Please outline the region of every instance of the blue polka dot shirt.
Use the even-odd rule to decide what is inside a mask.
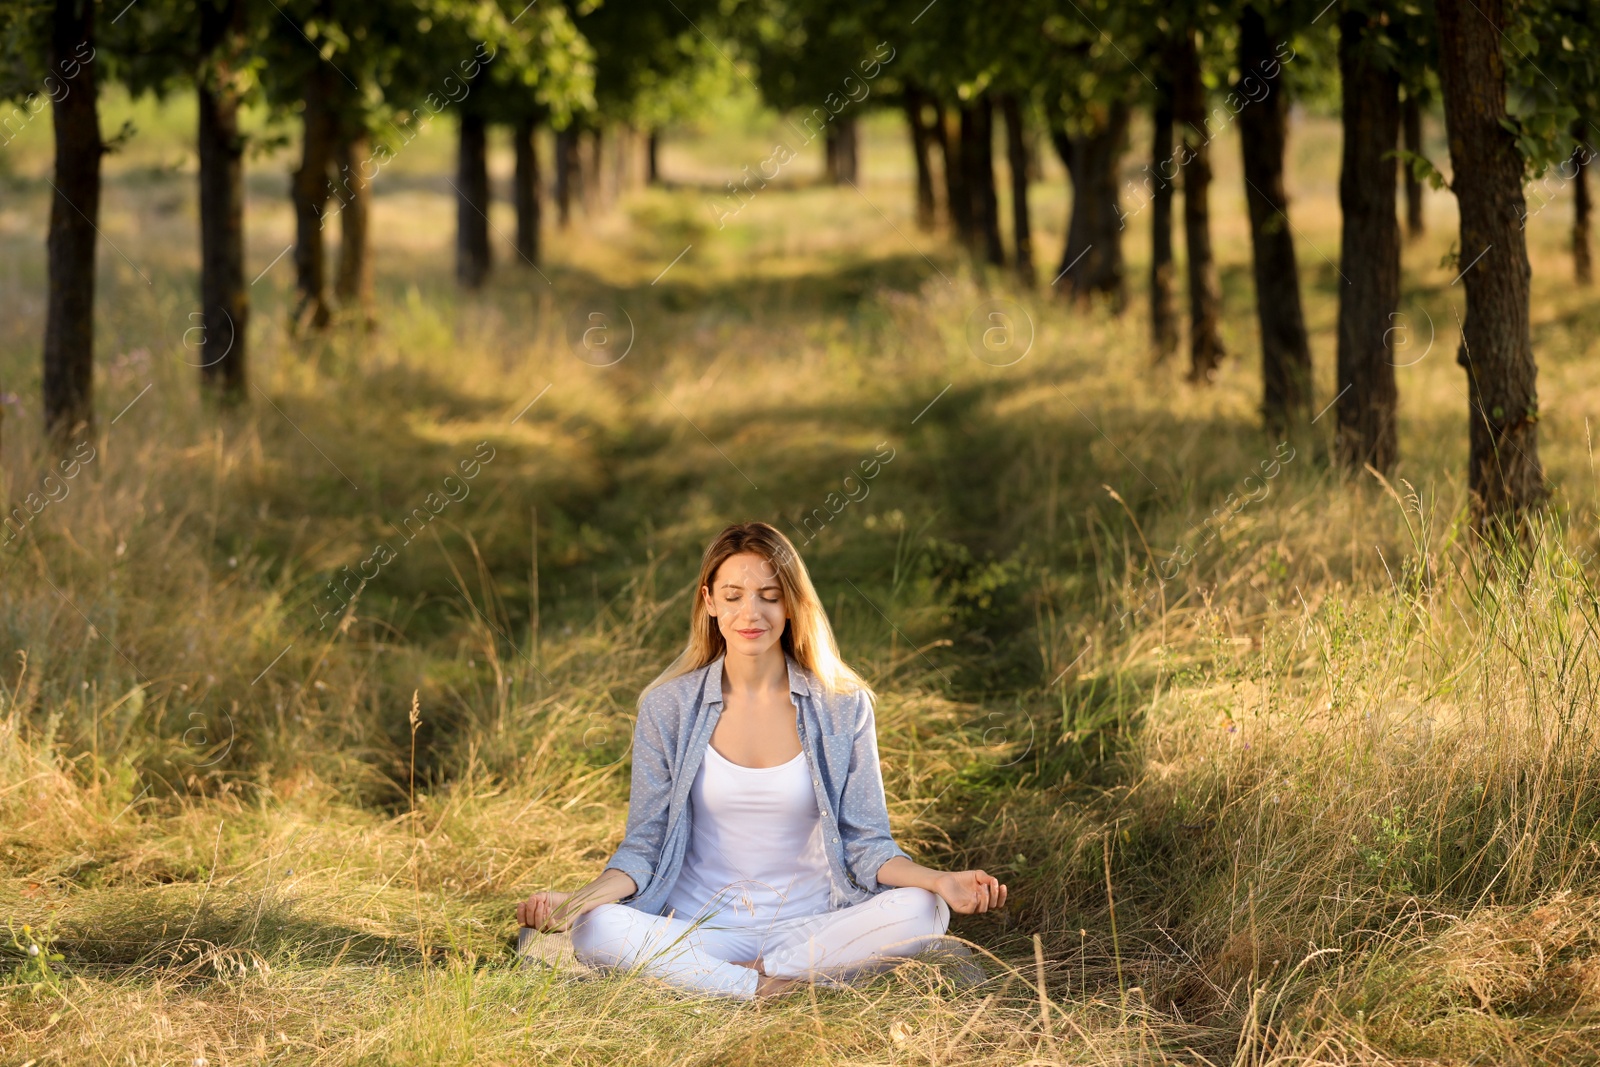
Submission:
[[[690,790],[722,710],[723,656],[708,665],[650,690],[641,701],[632,744],[631,790],[625,838],[605,866],[626,872],[636,884],[636,892],[619,902],[650,914],[660,914],[679,873],[691,834]],[[891,888],[877,882],[876,873],[892,857],[907,856],[891,835],[879,763],[872,701],[864,691],[828,693],[813,673],[786,656],[791,694],[797,709],[797,725],[818,802],[831,877],[830,907],[837,910]]]

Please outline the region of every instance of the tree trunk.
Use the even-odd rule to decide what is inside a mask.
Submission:
[[[1173,260],[1172,221],[1176,171],[1174,155],[1174,124],[1170,81],[1164,76],[1159,79],[1152,117],[1152,145],[1150,171],[1155,184],[1151,194],[1151,227],[1150,315],[1153,347],[1157,363],[1164,361],[1176,351],[1179,340],[1173,288],[1174,265]]]
[[[1393,155],[1399,124],[1398,78],[1394,71],[1377,66],[1364,39],[1368,24],[1366,14],[1348,10],[1340,18],[1339,64],[1341,81],[1343,146],[1339,188],[1342,222],[1337,351],[1338,400],[1337,456],[1346,467],[1359,472],[1367,463],[1386,475],[1397,459],[1397,391],[1390,339],[1399,294],[1400,236],[1395,204],[1396,186]]]
[[[1032,290],[1036,281],[1032,253],[1031,230],[1028,202],[1028,164],[1026,134],[1020,104],[1016,96],[1008,93],[999,98],[1007,129],[1008,168],[1010,175],[1013,214],[1014,258],[1015,270],[1023,286]]]
[[[470,110],[461,112],[458,161],[457,192],[458,219],[457,282],[470,289],[480,288],[487,277],[490,265],[489,222],[490,197],[486,153],[487,129],[483,116]]]
[[[1507,120],[1505,73],[1501,51],[1506,19],[1503,0],[1437,0],[1440,70],[1455,192],[1460,212],[1460,253],[1467,302],[1457,362],[1467,369],[1470,432],[1469,489],[1473,527],[1481,532],[1500,523],[1514,524],[1547,497],[1538,453],[1536,371],[1530,333],[1530,271],[1525,238],[1524,164],[1511,133],[1501,124]]]
[[[1121,99],[1107,108],[1091,109],[1095,124],[1085,133],[1069,137],[1061,123],[1052,124],[1051,137],[1072,181],[1072,205],[1063,254],[1053,286],[1058,291],[1083,302],[1096,292],[1108,296],[1113,309],[1119,313],[1126,304],[1120,239],[1123,224],[1118,197],[1118,170],[1129,122],[1129,108]]]
[[[51,93],[55,143],[55,195],[51,200],[47,246],[49,278],[43,358],[43,402],[45,429],[60,443],[91,434],[93,427],[93,342],[96,244],[100,194],[100,168],[104,146],[99,131],[94,43],[94,0],[55,0],[48,59],[53,76],[64,78],[67,91],[60,96]]]
[[[580,125],[577,131],[573,131],[573,154],[571,154],[573,198],[573,202],[583,214],[589,214],[592,203],[592,190],[590,186],[589,147],[589,128]]]
[[[514,196],[517,219],[517,250],[523,262],[530,266],[538,266],[540,250],[540,177],[537,140],[537,126],[532,118],[518,120],[514,128],[515,150]]]
[[[1576,282],[1586,287],[1592,283],[1592,266],[1590,233],[1591,199],[1587,176],[1588,167],[1593,158],[1594,148],[1585,140],[1585,122],[1580,118],[1574,122],[1573,131],[1577,141],[1572,158],[1574,193],[1574,214],[1572,232],[1572,247]]]
[[[608,182],[610,201],[614,206],[627,190],[627,165],[632,132],[626,123],[619,123],[613,127],[608,172]]]
[[[330,314],[326,296],[325,253],[323,228],[330,183],[328,176],[332,160],[336,123],[333,107],[334,90],[328,65],[319,63],[311,69],[304,98],[302,158],[300,166],[292,176],[291,189],[296,221],[296,240],[294,254],[298,300],[294,318],[296,330],[308,327],[321,330],[330,323]]]
[[[1220,288],[1210,239],[1208,194],[1211,177],[1204,88],[1194,32],[1190,29],[1177,38],[1169,66],[1173,77],[1174,120],[1181,126],[1185,158],[1183,163],[1184,219],[1190,313],[1190,381],[1210,382],[1226,353],[1219,332],[1221,304]]]
[[[1257,309],[1262,349],[1263,395],[1262,412],[1265,425],[1279,436],[1309,418],[1311,401],[1311,358],[1302,309],[1296,260],[1283,178],[1288,102],[1273,44],[1264,19],[1256,8],[1246,5],[1241,14],[1238,60],[1241,77],[1239,95],[1248,101],[1238,114],[1246,197],[1251,233]]]
[[[925,122],[923,114],[925,98],[922,92],[909,84],[904,91],[903,102],[910,130],[916,171],[916,224],[920,230],[929,231],[934,225],[936,208],[930,155],[934,133]]]
[[[954,234],[961,243],[969,247],[973,245],[973,224],[971,202],[967,191],[966,172],[960,133],[960,113],[958,108],[936,104],[939,140],[944,166],[947,209]]]
[[[1031,126],[1024,125],[1025,156],[1026,162],[1025,172],[1028,180],[1031,184],[1042,183],[1045,179],[1041,159],[1041,143],[1039,130]]]
[[[977,249],[982,252],[986,261],[994,266],[1004,266],[1005,260],[999,229],[997,200],[993,174],[992,129],[992,102],[987,94],[978,96],[970,105],[961,109],[961,153],[965,168],[965,183],[969,197],[971,226]]]
[[[1413,240],[1421,237],[1425,231],[1422,200],[1423,194],[1422,184],[1411,166],[1405,164],[1402,168],[1404,180],[1407,228],[1407,236]],[[1422,150],[1421,109],[1414,92],[1407,89],[1402,106],[1402,124],[1404,147],[1408,152],[1421,154]]]
[[[556,131],[554,140],[555,164],[555,197],[558,214],[558,226],[564,230],[570,224],[573,179],[577,164],[575,147],[576,131],[570,124],[566,129]]]
[[[852,112],[839,115],[835,123],[838,133],[838,157],[839,179],[850,184],[860,184],[859,129],[856,116]]]
[[[603,208],[606,201],[606,192],[603,186],[602,150],[603,142],[603,131],[597,126],[589,129],[588,148],[581,152],[582,178],[582,204],[586,215],[598,214]]]
[[[629,124],[623,123],[615,127],[612,140],[613,147],[611,173],[611,190],[613,202],[620,198],[630,185],[631,177],[630,161],[634,142],[634,132]]]
[[[238,0],[225,0],[223,4],[203,3],[199,5],[201,65],[197,78],[201,272],[201,331],[197,350],[202,384],[229,404],[243,399],[247,386],[247,330],[250,307],[244,271],[242,160],[244,144],[238,125],[239,95],[235,87],[236,65],[242,51],[243,4]]]
[[[659,165],[659,150],[660,134],[658,129],[652,128],[649,132],[648,136],[646,165],[647,169],[646,179],[648,184],[652,186],[660,184],[661,180]]]
[[[370,210],[370,182],[366,174],[371,159],[370,136],[364,127],[357,123],[348,127],[340,139],[338,150],[338,196],[342,203],[339,215],[341,226],[341,241],[335,292],[344,307],[356,310],[365,329],[375,325],[373,310],[372,273],[369,232]]]

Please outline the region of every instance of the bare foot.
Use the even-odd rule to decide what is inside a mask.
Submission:
[[[762,976],[758,983],[756,993],[757,997],[769,997],[779,995],[790,991],[799,983],[799,979],[772,977],[774,976]]]

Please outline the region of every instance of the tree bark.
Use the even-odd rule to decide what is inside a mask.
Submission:
[[[842,175],[849,183],[859,184],[861,177],[860,142],[859,126],[856,113],[848,113],[839,116],[842,171]]]
[[[532,118],[523,118],[514,127],[515,153],[514,196],[517,219],[517,250],[523,262],[530,266],[538,266],[540,251],[540,202],[541,182],[537,142],[537,126]]]
[[[831,184],[858,183],[858,132],[854,115],[841,114],[827,126],[825,136],[825,175]]]
[[[48,57],[52,77],[60,84],[62,95],[52,95],[55,144],[55,195],[51,200],[47,246],[49,278],[43,356],[43,403],[45,429],[60,443],[91,434],[93,427],[93,343],[96,245],[100,195],[101,158],[104,151],[98,121],[94,34],[94,0],[55,0]]]
[[[490,194],[486,159],[487,137],[486,123],[482,115],[469,110],[461,112],[458,160],[457,193],[458,219],[457,282],[470,289],[480,288],[488,276],[490,265],[489,225]]]
[[[992,141],[992,102],[987,94],[981,94],[969,105],[961,109],[961,153],[965,168],[965,183],[969,198],[971,223],[976,249],[981,251],[986,261],[995,266],[1005,266],[1005,259],[999,228],[997,197],[994,183]]]
[[[1028,199],[1029,180],[1026,129],[1019,101],[1015,95],[1010,93],[1000,96],[1000,106],[1006,124],[1008,163],[1012,196],[1014,267],[1022,286],[1032,290],[1036,283],[1032,251],[1031,226]]]
[[[1437,0],[1440,70],[1455,192],[1460,212],[1460,253],[1467,302],[1457,360],[1467,371],[1470,433],[1469,488],[1473,526],[1481,533],[1502,523],[1513,525],[1545,500],[1546,490],[1537,444],[1538,410],[1535,361],[1530,338],[1530,271],[1523,225],[1526,209],[1523,187],[1524,165],[1512,134],[1502,124],[1507,118],[1505,73],[1501,50],[1506,21],[1504,0]]]
[[[947,108],[940,104],[936,104],[940,144],[944,166],[947,209],[953,231],[960,242],[970,248],[973,244],[973,225],[971,201],[967,191],[966,173],[960,129],[960,110],[955,107]]]
[[[1594,148],[1585,140],[1586,123],[1580,118],[1574,122],[1573,131],[1577,141],[1572,158],[1574,194],[1574,214],[1572,230],[1572,247],[1576,282],[1584,287],[1593,283],[1590,232],[1590,222],[1592,206],[1587,174],[1594,155]]]
[[[1209,137],[1205,124],[1205,93],[1193,29],[1183,32],[1176,41],[1168,67],[1172,71],[1174,118],[1181,127],[1185,158],[1183,162],[1184,220],[1190,313],[1190,381],[1205,383],[1211,381],[1226,353],[1220,337],[1221,294],[1210,238],[1208,193],[1212,175],[1209,159]]]
[[[661,180],[659,165],[659,149],[660,135],[658,129],[652,128],[648,134],[646,167],[647,171],[646,177],[647,183],[652,186],[660,184]]]
[[[1085,132],[1071,137],[1059,123],[1052,126],[1051,137],[1072,181],[1072,206],[1063,254],[1053,286],[1057,291],[1081,301],[1098,292],[1109,297],[1114,310],[1120,312],[1126,304],[1120,239],[1123,223],[1118,196],[1118,166],[1126,138],[1129,116],[1128,104],[1120,99],[1108,108],[1091,108],[1094,124]]]
[[[1387,475],[1398,457],[1396,418],[1397,390],[1390,340],[1399,293],[1400,235],[1396,212],[1395,163],[1392,154],[1399,128],[1398,77],[1394,70],[1378,66],[1366,37],[1368,16],[1358,11],[1347,11],[1340,18],[1339,62],[1341,81],[1343,144],[1339,190],[1342,216],[1337,352],[1337,457],[1349,470],[1360,471],[1366,463]]]
[[[629,124],[621,123],[615,127],[612,140],[611,193],[615,203],[631,185],[631,174],[630,161],[635,143],[633,130]]]
[[[297,330],[309,327],[320,330],[327,327],[331,318],[326,295],[325,246],[323,228],[330,184],[328,176],[332,160],[336,121],[333,105],[334,89],[327,64],[319,63],[313,67],[307,81],[302,118],[303,132],[301,164],[292,176],[291,190],[296,222],[296,240],[294,254],[298,300],[293,321]]]
[[[1423,188],[1412,167],[1408,165],[1403,165],[1407,231],[1408,238],[1414,240],[1421,237],[1425,231],[1423,211]],[[1407,89],[1402,106],[1402,124],[1404,148],[1409,152],[1420,154],[1422,150],[1421,109],[1414,92]]]
[[[1039,130],[1032,126],[1024,125],[1025,156],[1026,164],[1025,171],[1029,182],[1033,184],[1042,183],[1045,179],[1041,159],[1041,142]]]
[[[581,202],[586,215],[598,214],[602,209],[606,200],[603,179],[602,156],[603,132],[599,126],[588,128],[588,148],[580,152],[582,181],[581,185],[582,191]]]
[[[365,172],[372,159],[370,136],[366,129],[356,122],[347,127],[340,138],[337,155],[339,178],[336,194],[340,200],[341,241],[335,292],[342,305],[355,311],[366,329],[376,324],[373,312],[372,269],[370,250],[370,182]]]
[[[1152,145],[1150,171],[1153,182],[1151,197],[1151,226],[1150,315],[1153,348],[1156,362],[1163,362],[1176,351],[1179,340],[1174,294],[1174,276],[1172,224],[1176,169],[1171,84],[1167,77],[1160,77],[1152,117]]]
[[[229,404],[242,400],[247,387],[247,332],[250,304],[244,272],[243,206],[243,143],[238,124],[239,95],[235,81],[242,46],[243,3],[239,0],[224,0],[223,4],[199,4],[201,66],[197,78],[201,272],[201,337],[196,353],[200,364],[202,385]]]
[[[1263,388],[1262,415],[1268,429],[1280,435],[1309,418],[1311,401],[1311,358],[1302,309],[1297,266],[1283,178],[1288,102],[1273,44],[1262,13],[1248,5],[1241,13],[1238,61],[1241,77],[1238,93],[1245,101],[1238,116],[1246,197],[1251,233],[1258,322],[1261,332]]]
[[[930,154],[935,132],[925,123],[923,112],[926,100],[924,94],[914,86],[908,84],[904,90],[903,103],[910,131],[916,171],[916,224],[920,230],[929,231],[934,227],[936,208]]]
[[[558,226],[564,230],[570,224],[573,180],[577,166],[576,151],[576,129],[570,124],[566,129],[556,131],[554,147],[555,155],[555,197],[558,215]]]

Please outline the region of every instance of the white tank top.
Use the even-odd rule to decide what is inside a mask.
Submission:
[[[829,912],[831,879],[823,845],[821,819],[804,751],[776,767],[752,768],[733,763],[709,745],[691,787],[691,836],[680,873],[666,900],[666,909],[687,920],[705,917],[707,926],[763,926],[775,919]]]

